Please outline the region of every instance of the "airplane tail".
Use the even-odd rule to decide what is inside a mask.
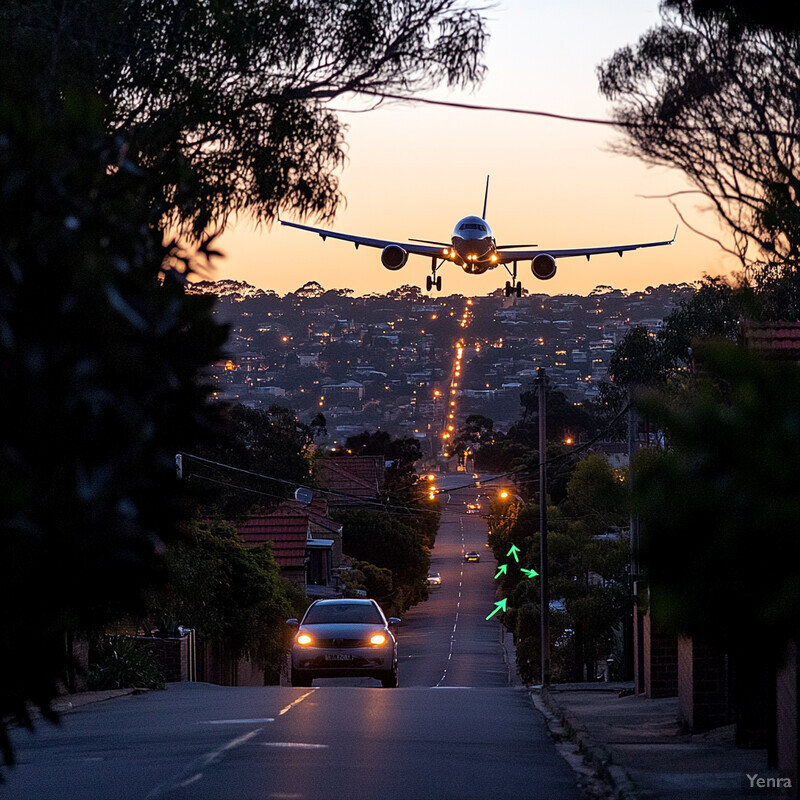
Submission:
[[[487,175],[484,200],[482,218],[484,220],[486,219],[487,205],[488,201],[489,175]]]

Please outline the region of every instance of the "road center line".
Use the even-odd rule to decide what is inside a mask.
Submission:
[[[190,766],[170,784],[162,784],[146,795],[146,800],[153,800],[171,793],[174,789],[186,787],[202,779],[203,773],[203,768],[219,761],[226,752],[245,743],[260,733],[264,728],[257,728],[240,737],[232,740],[216,750],[210,752],[195,761],[195,765]]]
[[[312,689],[312,690],[304,694],[295,700],[279,712],[279,717],[285,714],[295,706],[299,704],[313,693],[317,689]]]

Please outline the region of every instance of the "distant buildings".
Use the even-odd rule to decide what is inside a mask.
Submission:
[[[492,296],[471,299],[468,325],[462,319],[465,297],[428,297],[412,291],[354,298],[335,291],[319,291],[315,296],[279,295],[229,281],[221,284],[207,283],[196,291],[219,292],[216,314],[232,328],[227,357],[208,375],[218,400],[266,408],[275,403],[294,409],[300,419],[308,420],[321,411],[329,422],[329,445],[340,444],[354,431],[382,429],[396,436],[412,436],[427,441],[441,416],[456,340],[463,339],[464,357],[455,397],[458,401],[457,424],[469,413],[487,415],[501,431],[519,418],[521,393],[532,387],[539,367],[546,368],[549,381],[576,405],[595,398],[617,344],[631,327],[641,325],[654,334],[672,309],[695,290],[689,285],[663,286],[634,293],[600,286],[588,296],[536,294],[518,299]]]

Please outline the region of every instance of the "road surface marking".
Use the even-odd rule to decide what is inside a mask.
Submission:
[[[262,746],[269,747],[285,748],[308,749],[325,749],[329,747],[329,745],[325,744],[301,743],[297,742],[261,742]]]
[[[309,696],[316,690],[312,688],[312,690],[304,694],[284,708],[279,712],[279,717],[285,714],[295,706],[300,703]]]

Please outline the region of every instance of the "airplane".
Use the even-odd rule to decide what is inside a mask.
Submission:
[[[352,235],[281,220],[282,225],[318,234],[324,241],[327,237],[352,242],[357,250],[359,246],[381,248],[381,265],[390,270],[398,270],[405,265],[410,254],[431,257],[431,275],[427,276],[426,288],[429,293],[434,287],[441,292],[442,278],[436,273],[444,264],[450,262],[457,264],[468,274],[481,274],[502,265],[512,278],[505,285],[505,296],[515,295],[521,298],[523,286],[517,280],[517,262],[530,260],[532,274],[539,280],[550,280],[556,273],[556,259],[583,255],[589,260],[592,255],[616,253],[621,257],[623,253],[641,248],[669,245],[674,242],[677,230],[671,240],[609,246],[566,249],[538,249],[538,245],[498,245],[490,228],[485,220],[490,176],[487,176],[482,217],[466,216],[456,223],[449,243],[417,239],[402,242]]]

